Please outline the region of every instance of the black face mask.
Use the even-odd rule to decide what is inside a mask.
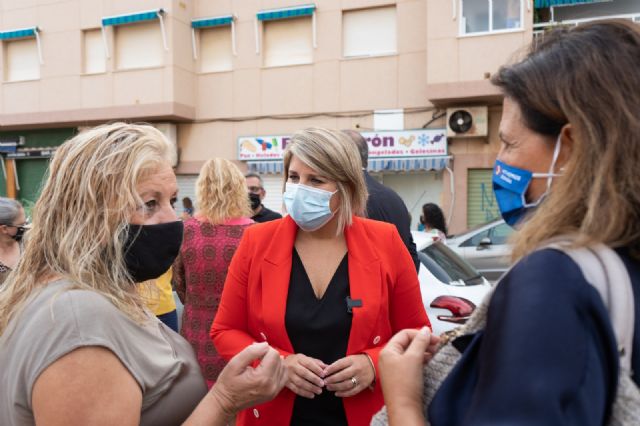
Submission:
[[[249,197],[251,204],[251,208],[254,210],[256,210],[261,204],[260,194],[249,193]]]
[[[17,230],[16,234],[11,237],[17,242],[20,242],[23,238],[26,228],[23,226],[16,226]]]
[[[137,283],[157,278],[166,272],[172,265],[179,253],[183,237],[183,221],[175,221],[166,223],[153,225],[129,225],[129,231],[125,247],[125,261],[128,272]]]

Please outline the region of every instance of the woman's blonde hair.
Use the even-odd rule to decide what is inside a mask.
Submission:
[[[199,214],[206,217],[208,221],[214,224],[218,224],[232,218],[250,217],[252,213],[244,176],[235,164],[224,158],[214,158],[207,161],[202,168],[196,183],[196,196]]]
[[[128,233],[128,223],[132,214],[145,205],[136,190],[137,185],[161,166],[169,163],[170,145],[161,132],[151,126],[115,123],[97,127],[80,133],[59,147],[50,163],[49,174],[40,196],[33,209],[33,219],[22,257],[17,268],[9,277],[0,291],[0,335],[4,332],[9,322],[20,310],[29,296],[43,288],[51,278],[59,276],[71,281],[73,288],[95,291],[108,299],[120,310],[134,320],[142,321],[144,303],[136,291],[132,291],[133,281],[126,268],[124,258],[124,247]]]
[[[342,131],[319,128],[309,128],[295,133],[292,137],[286,148],[284,156],[284,189],[288,178],[289,168],[292,157],[294,156],[311,168],[336,183],[340,202],[336,215],[338,219],[338,233],[343,232],[346,227],[351,225],[353,215],[366,216],[366,203],[368,194],[359,153],[356,144],[346,135]]]
[[[553,31],[520,62],[500,69],[492,81],[511,99],[519,105],[525,126],[537,133],[546,136],[550,144],[554,144],[563,127],[571,124],[573,144],[561,177],[556,177],[550,194],[532,217],[518,233],[513,255],[516,260],[536,249],[548,239],[565,234],[578,234],[576,245],[581,246],[599,241],[613,247],[628,247],[633,257],[640,260],[640,180],[637,175],[640,162],[640,122],[637,118],[640,105],[640,26],[624,20],[590,22],[574,28]]]

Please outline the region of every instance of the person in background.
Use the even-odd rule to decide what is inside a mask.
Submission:
[[[0,286],[5,280],[9,273],[16,267],[21,255],[21,242],[24,234],[28,227],[23,207],[18,201],[8,198],[0,197]]]
[[[288,374],[287,387],[275,400],[239,414],[237,425],[298,425],[365,426],[383,403],[376,371],[379,351],[394,332],[404,327],[419,328],[430,324],[421,301],[418,279],[410,256],[393,225],[360,217],[365,211],[367,193],[357,147],[340,131],[312,128],[294,134],[284,153],[285,187],[283,197],[288,215],[282,219],[253,226],[247,229],[229,269],[220,305],[210,333],[219,354],[228,359],[255,341],[267,341],[283,355]]]
[[[640,181],[637,170],[640,159],[640,73],[640,26],[623,19],[595,21],[572,27],[562,27],[546,33],[543,40],[534,44],[525,59],[501,68],[491,80],[505,94],[499,133],[502,145],[494,167],[493,186],[500,212],[507,223],[518,228],[513,251],[514,266],[498,283],[492,296],[480,305],[468,323],[485,324],[479,331],[461,329],[461,336],[438,352],[420,375],[421,360],[411,354],[411,339],[400,336],[396,346],[385,350],[382,375],[390,425],[424,425],[427,418],[431,426],[518,425],[539,426],[558,425],[601,426],[609,424],[640,424],[640,406],[631,394],[639,395],[640,375]],[[609,300],[607,304],[572,257],[547,245],[561,239],[572,242],[570,247],[590,252],[596,245],[607,246],[629,276],[633,295],[628,296],[623,281],[608,282]],[[613,303],[621,297],[630,304],[631,314],[621,323],[633,330],[632,342],[617,341],[609,314],[626,310]],[[456,352],[462,354],[454,367],[443,368],[447,357]],[[627,399],[615,399],[622,394],[619,383],[627,383]],[[423,377],[434,381],[423,391]],[[379,414],[372,424],[384,424]],[[428,339],[423,339],[415,345],[425,347]],[[625,416],[614,421],[612,412]],[[593,285],[601,280],[588,275]]]
[[[410,254],[417,272],[419,265],[419,261],[414,241],[411,232],[411,221],[409,213],[405,204],[398,194],[390,188],[385,186],[372,177],[367,171],[368,161],[368,146],[367,142],[359,132],[352,130],[342,130],[357,146],[362,165],[362,170],[369,195],[366,207],[366,215],[368,218],[385,222],[395,225],[401,238]]]
[[[173,207],[177,190],[176,178],[170,163],[171,145],[161,132],[151,126],[116,123],[85,130],[56,149],[40,196],[33,209],[33,225],[22,258],[0,292],[0,381],[2,388],[0,400],[0,424],[4,426],[37,425],[226,425],[236,411],[273,397],[284,385],[285,369],[278,353],[266,344],[252,345],[228,363],[215,386],[208,392],[191,346],[179,335],[171,331],[145,308],[145,303],[136,288],[138,283],[157,278],[169,268],[177,255],[182,241],[183,225]]]
[[[245,178],[235,164],[226,159],[216,158],[206,161],[196,182],[196,195],[199,208],[194,217],[184,223],[185,233],[179,256],[174,264],[174,282],[176,291],[184,305],[181,333],[194,348],[200,367],[209,387],[213,385],[226,363],[217,353],[209,336],[209,332],[220,301],[229,265],[246,228],[254,222],[249,218],[251,211],[246,194]]]
[[[194,216],[194,207],[192,201],[189,197],[184,197],[182,200],[183,207],[183,211],[181,215],[181,218],[184,222]]]
[[[424,232],[431,234],[434,241],[439,241],[446,242],[447,229],[444,214],[439,206],[433,203],[427,203],[422,206],[422,214],[420,218],[420,222],[424,227]]]
[[[251,208],[253,212],[252,219],[256,222],[261,223],[282,218],[282,215],[267,208],[262,203],[262,201],[266,195],[266,191],[265,191],[262,177],[256,173],[251,172],[246,174],[245,173],[246,186],[251,205]]]
[[[156,279],[142,285],[140,285],[140,290],[145,300],[148,307],[154,315],[170,328],[178,333],[178,319],[175,300],[173,296],[173,290],[171,281],[172,277],[172,269],[170,268],[166,272]]]

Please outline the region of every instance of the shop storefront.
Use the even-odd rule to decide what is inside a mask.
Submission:
[[[405,202],[412,216],[412,228],[417,227],[422,204],[429,202],[441,203],[441,196],[443,189],[442,174],[449,166],[451,160],[448,151],[445,129],[418,129],[412,130],[369,132],[362,133],[369,146],[369,159],[368,170],[372,175],[397,192]],[[282,200],[281,196],[283,177],[283,154],[290,139],[289,135],[272,135],[268,136],[243,136],[238,138],[238,159],[245,162],[250,170],[262,175],[267,193],[264,204],[269,208],[278,211],[282,211]]]
[[[65,128],[63,129],[29,130],[0,133],[1,170],[0,175],[0,195],[18,199],[22,202],[28,213],[38,197],[42,184],[47,172],[50,159],[56,148],[66,140],[76,134],[77,128]]]

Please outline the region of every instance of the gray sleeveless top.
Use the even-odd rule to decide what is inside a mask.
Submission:
[[[206,393],[207,389],[193,351],[189,343],[150,314],[149,321],[142,326],[132,321],[101,295],[92,291],[67,289],[69,282],[64,279],[51,283],[39,293],[31,297],[20,314],[11,321],[8,328],[0,338],[0,426],[35,425],[31,401],[33,386],[40,373],[61,357],[79,347],[96,346],[107,348],[117,356],[140,386],[143,396],[141,411],[141,425],[177,425],[186,419]]]

